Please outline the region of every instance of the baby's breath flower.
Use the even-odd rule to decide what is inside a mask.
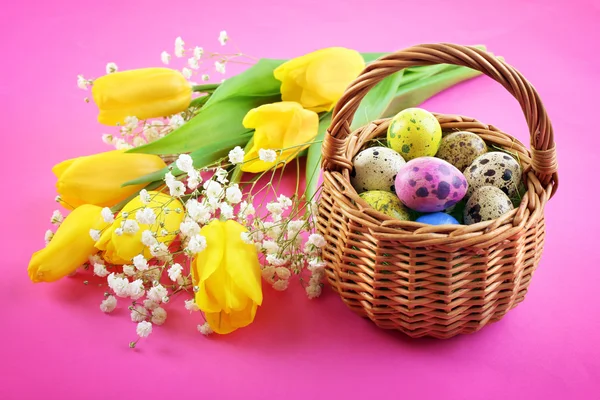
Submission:
[[[170,184],[168,182],[167,185],[168,186],[170,191],[170,195],[173,197],[180,197],[185,194],[186,189],[184,184],[179,181],[175,181]]]
[[[292,206],[292,200],[283,194],[278,197],[278,201],[284,210]]]
[[[175,176],[170,172],[167,172],[163,178],[166,184],[168,185],[175,182],[176,180]]]
[[[187,219],[180,223],[180,230],[181,234],[185,237],[191,237],[196,235],[200,233],[200,227],[195,221],[190,218],[187,218]]]
[[[106,66],[106,73],[109,74],[113,73],[118,71],[118,66],[113,62],[108,62]]]
[[[149,310],[153,310],[159,307],[159,303],[149,299],[145,299],[143,303],[144,308],[148,309]]]
[[[277,158],[277,154],[274,150],[268,149],[259,149],[259,159],[262,161],[269,163],[275,162],[276,158]]]
[[[224,169],[219,167],[220,168],[217,168],[214,175],[215,175],[217,181],[222,184],[226,184],[228,181],[227,177],[228,173],[227,170]]]
[[[289,280],[285,279],[287,280],[279,280],[274,283],[273,286],[274,289],[279,291],[283,291],[287,289],[289,285]]]
[[[135,274],[135,270],[133,266],[131,265],[123,265],[123,273],[128,276],[132,276]]]
[[[287,262],[286,260],[278,257],[273,254],[269,254],[266,258],[267,262],[271,265],[278,267],[286,264]]]
[[[194,299],[190,299],[185,301],[185,306],[186,310],[191,311],[189,312],[199,311],[199,308]]]
[[[169,125],[172,129],[176,129],[183,125],[185,122],[183,118],[180,114],[175,114],[177,115],[172,116],[169,121]]]
[[[226,193],[226,198],[229,203],[234,204],[240,203],[242,199],[242,193],[240,189],[239,188],[238,184],[235,184],[227,188]]]
[[[137,279],[129,284],[128,289],[128,293],[131,298],[131,299],[136,300],[140,298],[145,294],[145,290],[143,285],[143,281],[141,279]]]
[[[312,258],[308,261],[309,267],[309,269],[313,270],[317,269],[321,269],[325,267],[326,266],[325,262],[321,259],[317,258]]]
[[[184,172],[189,173],[189,172],[194,170],[193,161],[192,157],[188,154],[180,154],[177,160],[176,161],[176,165],[178,169]]]
[[[109,273],[104,264],[96,263],[95,263],[93,267],[94,269],[94,274],[100,277],[104,277],[108,275],[108,273]]]
[[[168,290],[161,285],[159,283],[157,286],[153,286],[148,292],[147,294],[147,298],[157,303],[162,303],[164,296],[165,298],[168,294]]]
[[[149,314],[147,310],[142,306],[140,305],[136,305],[131,311],[130,317],[133,322],[140,322],[144,321],[148,318]]]
[[[188,179],[187,183],[188,187],[192,190],[194,190],[199,186],[202,181],[202,178],[200,174],[197,170],[191,169],[188,173]]]
[[[193,50],[193,56],[198,60],[201,58],[204,52],[203,48],[201,47],[196,46]]]
[[[146,271],[149,267],[148,263],[145,257],[141,254],[139,254],[134,257],[132,261],[137,270],[142,271]]]
[[[204,205],[200,203],[195,199],[191,199],[186,202],[186,209],[189,216],[195,221],[201,223],[206,223],[211,217],[211,213],[209,208]]]
[[[105,313],[109,313],[113,311],[116,307],[117,303],[117,299],[114,296],[110,295],[104,299],[101,303],[100,306],[100,310]]]
[[[198,234],[192,237],[188,243],[187,248],[188,252],[192,254],[196,254],[201,252],[206,248],[207,244],[206,239],[205,237]]]
[[[181,73],[182,71],[182,75],[187,79],[190,79],[192,76],[192,70],[186,67],[183,67]]]
[[[307,243],[307,245],[312,245],[318,248],[321,248],[325,246],[326,242],[322,235],[314,233],[309,236]]]
[[[217,182],[213,180],[209,180],[204,183],[203,187],[205,190],[205,196],[209,199],[213,198],[214,199],[219,199],[224,195],[222,185]]]
[[[96,263],[104,264],[104,260],[97,254],[95,254],[88,257],[88,259],[89,263],[92,265]]]
[[[222,46],[224,46],[228,40],[229,39],[226,31],[224,30],[220,32],[219,37],[219,41]]]
[[[270,240],[266,240],[262,242],[262,246],[265,251],[269,254],[276,254],[279,250],[279,245],[274,241]]]
[[[225,62],[215,61],[214,66],[215,64],[215,69],[218,73],[225,74],[226,72]]]
[[[174,263],[168,270],[168,275],[171,280],[175,282],[181,277],[181,275],[183,268],[179,263]]]
[[[278,277],[278,278],[286,280],[290,278],[291,277],[291,273],[289,269],[283,267],[279,267],[275,269],[275,272]]]
[[[119,228],[115,229],[114,233],[118,236],[124,235],[123,234],[123,230],[122,228]]]
[[[108,207],[104,207],[101,211],[101,214],[105,223],[110,223],[114,222],[114,215],[112,211]]]
[[[147,205],[151,201],[151,197],[147,190],[146,189],[142,189],[139,194],[140,200],[143,204]]]
[[[140,228],[138,224],[135,220],[128,220],[130,219],[123,221],[122,226],[123,232],[127,234],[134,235],[138,232]]]
[[[234,165],[240,164],[243,163],[245,154],[244,150],[239,146],[236,146],[235,148],[230,151],[228,155],[229,157],[229,161]]]
[[[155,223],[156,219],[156,215],[153,210],[153,209],[146,207],[144,207],[136,212],[136,219],[140,224],[144,224],[151,225]]]
[[[127,278],[117,277],[114,272],[110,273],[107,279],[108,285],[115,293],[118,297],[128,297],[128,290],[129,282]]]
[[[160,138],[160,133],[159,129],[153,126],[146,125],[146,127],[144,130],[144,134],[146,138],[149,142],[152,142]]]
[[[263,223],[263,225],[266,230],[267,234],[272,238],[278,238],[280,237],[282,232],[282,228],[281,224],[269,221]],[[280,213],[279,215],[275,215],[272,217],[277,217],[281,218],[281,217]]]
[[[185,51],[184,47],[185,43],[181,37],[177,37],[175,40],[175,50],[174,50],[176,57],[180,58],[184,56],[185,52]]]
[[[318,297],[321,295],[322,289],[321,285],[317,284],[315,285],[308,285],[306,288],[306,292],[308,296],[309,299],[313,299]]]
[[[139,147],[147,143],[146,139],[140,136],[135,136],[133,140],[133,146],[135,147]]]
[[[170,61],[171,57],[171,56],[167,51],[163,51],[161,54],[161,62],[166,65],[168,65]]]
[[[253,242],[251,236],[248,232],[241,232],[240,236],[242,241],[247,244],[253,244]]]
[[[51,223],[58,226],[59,225],[63,222],[64,218],[60,211],[59,210],[55,210],[52,214],[51,219]]]
[[[117,150],[127,150],[132,148],[132,146],[123,139],[119,138],[114,141],[114,145]]]
[[[113,145],[114,143],[114,138],[112,134],[103,134],[102,136],[102,140],[105,144],[109,145]]]
[[[52,239],[54,235],[53,231],[51,230],[46,230],[44,238],[46,245],[49,244]]]
[[[144,245],[148,247],[154,246],[158,243],[153,233],[149,230],[145,230],[142,232],[142,236],[141,240]]]
[[[289,220],[287,227],[288,237],[292,237],[298,235],[301,230],[304,226],[305,225],[305,221],[301,220],[291,220],[290,222]]]
[[[165,244],[166,243],[160,243],[156,245],[155,245],[150,248],[150,251],[152,255],[160,260],[168,262],[172,259],[172,256],[168,248]]]
[[[234,211],[232,206],[224,202],[220,204],[220,216],[226,219],[232,219],[233,217],[233,211]]]
[[[269,202],[266,207],[268,211],[274,215],[280,215],[283,213],[283,209],[280,203],[278,202]]]
[[[90,84],[90,81],[86,79],[81,75],[78,75],[77,78],[77,85],[80,89],[85,90],[87,90]]]
[[[138,118],[135,116],[126,116],[124,120],[125,124],[124,128],[131,130],[136,129],[139,123],[139,122]]]
[[[210,78],[211,77],[207,74],[203,74],[201,77],[202,81],[208,81]]]
[[[262,277],[269,282],[272,282],[274,278],[275,274],[275,267],[271,266],[266,266],[268,267],[263,268],[261,272]]]
[[[141,321],[143,322],[139,322],[136,329],[136,333],[137,333],[139,337],[144,338],[148,337],[152,332],[152,325],[151,323],[146,321]]]
[[[245,218],[255,214],[255,209],[253,205],[252,204],[245,201],[240,202],[240,217]]]
[[[197,58],[193,57],[192,57],[188,59],[188,66],[192,69],[199,69],[199,63]]]
[[[167,313],[163,308],[159,307],[157,307],[152,311],[152,315],[151,322],[156,325],[163,325],[167,317]]]
[[[211,327],[210,327],[208,323],[204,323],[204,324],[198,326],[197,328],[200,333],[206,336],[207,336],[213,333],[213,331]]]

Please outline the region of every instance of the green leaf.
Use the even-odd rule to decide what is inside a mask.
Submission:
[[[383,56],[388,54],[390,53],[385,53],[374,52],[370,53],[361,53],[362,56],[366,64],[370,63]]]
[[[324,139],[327,128],[330,126],[332,114],[329,112],[321,116],[317,135],[312,144],[308,147],[307,158],[305,168],[305,181],[306,185],[305,196],[307,200],[311,200],[316,194],[321,170],[322,148],[322,140]]]

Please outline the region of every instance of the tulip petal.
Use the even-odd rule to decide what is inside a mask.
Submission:
[[[247,307],[237,312],[228,314],[223,312],[217,312],[205,313],[206,320],[213,331],[219,334],[228,334],[240,328],[247,326],[254,321],[257,309],[257,304],[252,303],[248,303]]]

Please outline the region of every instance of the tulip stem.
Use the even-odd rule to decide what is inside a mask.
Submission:
[[[192,86],[192,91],[197,92],[202,92],[213,91],[217,89],[220,85],[221,84],[206,84],[202,85],[198,85]]]

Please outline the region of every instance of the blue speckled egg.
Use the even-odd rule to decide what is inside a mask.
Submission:
[[[432,225],[442,225],[451,224],[458,225],[459,223],[455,218],[448,214],[441,212],[434,212],[436,213],[425,214],[416,219],[416,222]]]

